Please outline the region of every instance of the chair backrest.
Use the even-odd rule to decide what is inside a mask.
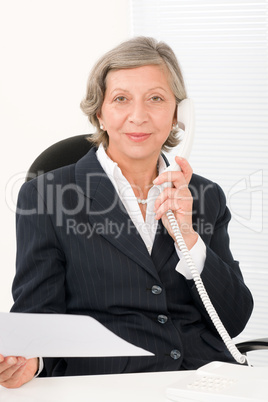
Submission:
[[[35,160],[30,167],[27,173],[26,178],[26,182],[38,176],[39,175],[64,166],[71,164],[76,162],[88,152],[92,147],[92,143],[88,141],[90,134],[84,134],[67,138],[56,143],[51,146],[42,152]]]

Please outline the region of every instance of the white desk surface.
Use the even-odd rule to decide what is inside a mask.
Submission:
[[[42,378],[37,378],[17,389],[7,389],[0,386],[0,402],[56,402],[60,401],[69,402],[86,402],[90,401],[95,402],[166,402],[165,396],[166,388],[185,376],[189,374],[189,371],[181,371],[177,372],[169,372],[147,373],[132,374],[89,376]]]

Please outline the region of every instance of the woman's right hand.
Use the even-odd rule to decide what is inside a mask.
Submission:
[[[38,358],[26,359],[23,357],[19,357],[9,356],[4,358],[1,354],[0,357],[0,385],[7,388],[17,388],[26,383],[30,381],[35,375],[38,369]]]

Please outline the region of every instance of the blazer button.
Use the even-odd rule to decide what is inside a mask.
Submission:
[[[156,295],[158,295],[162,293],[162,289],[161,287],[157,285],[153,285],[151,289],[151,292]]]
[[[170,354],[171,358],[173,358],[175,360],[179,359],[181,356],[181,352],[179,350],[175,349],[171,351]]]
[[[168,321],[168,317],[165,315],[158,315],[158,322],[162,324],[164,324]]]

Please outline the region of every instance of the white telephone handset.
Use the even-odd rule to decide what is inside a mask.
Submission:
[[[172,211],[168,210],[167,216],[175,237],[178,246],[184,257],[191,272],[197,289],[201,299],[213,323],[228,349],[237,362],[243,364],[247,361],[246,357],[239,352],[223,325],[216,311],[211,302],[199,273],[196,268],[188,249],[185,243],[178,224]],[[190,153],[193,141],[194,127],[194,108],[193,101],[189,99],[184,99],[178,104],[177,119],[179,127],[185,131],[179,154],[187,159]],[[178,171],[181,169],[175,161],[165,171]],[[171,187],[172,183],[167,182],[160,186],[163,188]]]
[[[180,129],[184,130],[184,137],[179,149],[179,155],[187,159],[188,159],[190,154],[193,143],[194,134],[195,126],[194,109],[194,105],[193,100],[189,98],[182,100],[179,104],[177,108],[177,123]]]
[[[188,98],[183,100],[179,103],[177,109],[177,121],[178,127],[184,131],[183,139],[179,146],[178,152],[179,156],[184,157],[182,158],[188,159],[192,148],[193,143],[195,123],[194,114],[194,105],[193,100]],[[175,161],[169,165],[164,171],[179,171],[180,169],[179,165]],[[170,187],[173,185],[167,182],[162,185],[162,188]]]

